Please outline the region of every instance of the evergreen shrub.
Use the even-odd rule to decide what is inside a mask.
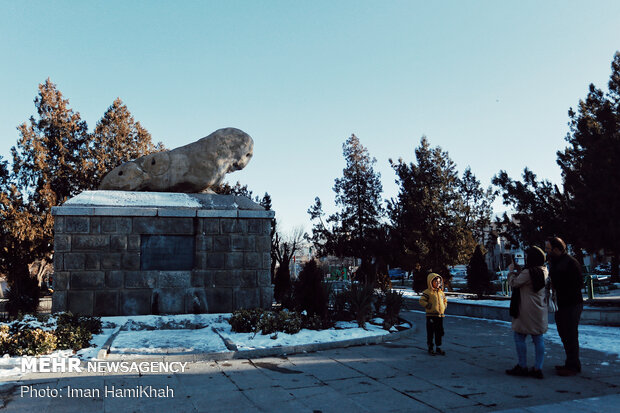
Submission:
[[[404,302],[403,296],[402,292],[391,290],[385,293],[385,309],[384,324],[384,328],[389,330],[390,328],[398,322],[398,317],[403,306]]]
[[[383,273],[377,273],[376,280],[377,286],[382,292],[386,292],[391,290],[392,288],[392,283],[389,274]]]
[[[484,254],[480,245],[477,245],[473,254],[467,267],[467,287],[469,291],[475,293],[480,298],[486,293],[490,293],[493,291],[492,282],[492,278],[493,274],[489,270],[484,258]]]
[[[289,267],[287,262],[287,265],[281,264],[276,271],[274,282],[274,299],[279,303],[284,303],[288,304],[290,298],[292,286]]]
[[[57,347],[57,338],[52,331],[45,331],[39,328],[35,329],[24,329],[19,331],[13,335],[12,339],[14,342],[15,355],[19,356],[24,355],[32,356],[52,353]]]
[[[328,318],[323,318],[317,315],[306,315],[308,316],[302,314],[302,322],[303,328],[311,330],[317,330],[328,329],[334,326],[334,322],[332,318],[326,317]]]
[[[365,324],[369,319],[372,314],[372,310],[374,293],[374,286],[367,284],[363,284],[353,283],[349,291],[349,299],[350,309],[354,316],[360,328],[365,328]]]
[[[92,333],[86,329],[80,326],[68,325],[61,325],[56,329],[55,334],[58,340],[57,347],[62,350],[69,349],[76,351],[89,346],[92,337]]]
[[[84,316],[75,315],[70,312],[65,312],[57,315],[57,326],[67,326],[80,327],[94,335],[101,334],[102,330],[102,323],[100,317]]]
[[[249,333],[254,331],[264,310],[257,308],[253,309],[243,309],[235,310],[232,314],[231,318],[228,320],[230,325],[233,332],[242,333]]]
[[[346,289],[337,293],[333,295],[332,310],[332,315],[334,319],[338,320],[349,321],[353,319],[353,316],[350,310],[350,293],[348,289]]]
[[[374,301],[373,300],[374,312],[375,316],[379,317],[383,316],[385,308],[385,304],[386,292],[382,291],[378,292],[375,292]]]
[[[329,302],[329,293],[327,288],[322,281],[323,275],[315,260],[310,260],[304,266],[299,275],[298,279],[295,283],[293,296],[295,309],[301,312],[305,311],[310,315],[317,315],[323,319],[327,319]]]
[[[18,322],[10,325],[4,325],[0,326],[0,353],[15,356],[29,355],[30,356],[48,354],[55,350],[57,346],[57,339],[53,331],[48,331],[41,328],[32,328],[23,323]]]
[[[301,330],[303,323],[302,318],[299,313],[292,311],[284,310],[277,312],[258,308],[256,309],[243,309],[234,311],[229,321],[233,332],[244,333],[256,333],[260,332],[265,335],[279,332],[283,332],[289,334],[295,334]]]
[[[7,297],[6,310],[11,318],[17,317],[19,313],[26,314],[35,314],[38,308],[40,299],[40,289],[36,278],[28,275],[25,275],[17,278],[7,291]]]
[[[55,319],[55,326],[53,317],[39,317],[35,318],[28,316],[5,325],[0,326],[0,355],[7,354],[12,356],[29,355],[33,356],[48,354],[57,349],[70,349],[77,351],[90,345],[93,334],[100,334],[102,330],[101,320],[97,317],[81,317],[66,313],[59,313]]]
[[[285,333],[290,334],[295,334],[299,332],[303,327],[303,323],[302,318],[299,313],[291,311],[283,310],[279,312],[279,330]]]
[[[254,331],[255,333],[260,332],[264,335],[273,334],[278,332],[279,323],[279,319],[278,314],[272,311],[264,311],[261,315],[258,322],[255,327]]]

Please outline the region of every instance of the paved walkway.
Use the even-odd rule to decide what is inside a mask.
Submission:
[[[530,411],[534,412],[613,411],[620,405],[619,360],[597,351],[582,350],[583,374],[569,378],[554,376],[553,365],[563,361],[562,346],[546,341],[545,380],[505,376],[504,369],[514,366],[516,358],[511,332],[507,324],[479,319],[446,317],[445,356],[430,356],[426,354],[424,315],[417,312],[405,312],[403,316],[417,324],[418,332],[411,337],[390,343],[263,359],[198,362],[190,364],[186,373],[165,375],[149,374],[141,376],[129,375],[57,374],[53,375],[31,374],[14,383],[0,387],[5,412],[141,412],[145,411],[206,412],[439,412]],[[174,398],[103,397],[104,386],[117,389],[144,386],[173,389]],[[32,386],[33,390],[59,389],[60,398],[21,396],[21,386]],[[102,397],[67,397],[67,386],[76,389],[100,389]],[[533,346],[528,343],[530,365],[533,359]]]

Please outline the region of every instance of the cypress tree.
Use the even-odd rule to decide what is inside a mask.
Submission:
[[[69,102],[49,79],[39,85],[38,94],[34,101],[37,113],[18,127],[19,137],[16,144],[11,150],[13,167],[9,169],[6,161],[0,159],[0,236],[2,244],[0,251],[0,271],[7,274],[13,297],[21,297],[23,292],[34,296],[39,294],[33,290],[28,265],[38,259],[42,259],[42,265],[51,261],[53,249],[53,219],[50,209],[86,189],[92,189],[98,184],[96,176],[104,171],[97,169],[100,165],[118,165],[125,154],[133,155],[129,148],[134,142],[127,136],[133,136],[140,142],[150,141],[150,136],[139,124],[135,123],[120,100],[116,101],[99,124],[94,136],[88,133],[88,126],[79,113],[70,108]],[[105,145],[115,146],[118,142],[122,150],[106,151]],[[25,307],[17,310],[30,310]]]
[[[294,286],[295,303],[300,311],[307,311],[308,316],[317,315],[323,319],[327,317],[328,303],[328,299],[325,288],[323,288],[322,281],[323,276],[315,260],[310,260],[304,266],[299,275],[299,277]]]
[[[277,254],[276,252],[278,248],[276,237],[277,223],[275,216],[270,222],[270,229],[271,249],[270,254],[271,260],[270,267],[270,271],[272,283],[276,282],[275,281],[275,269],[277,261]],[[259,204],[268,211],[272,210],[272,204],[271,197],[266,191]]]
[[[484,254],[480,245],[477,245],[467,267],[467,284],[468,290],[477,294],[478,298],[481,298],[483,294],[491,291],[491,273],[488,268],[484,258]]]
[[[291,292],[292,284],[290,276],[290,272],[288,263],[282,263],[278,268],[275,275],[274,296],[275,301],[280,303],[287,304],[290,297]]]
[[[90,138],[85,159],[85,174],[88,180],[84,187],[96,188],[107,172],[119,165],[147,154],[164,149],[160,141],[157,145],[153,144],[151,135],[140,123],[135,121],[127,107],[120,98],[116,98],[113,103],[106,111],[103,116],[98,122]]]
[[[482,187],[480,182],[475,176],[469,166],[465,170],[461,179],[461,195],[463,200],[465,225],[471,230],[474,240],[479,243],[485,244],[485,236],[491,223],[492,210],[492,206],[495,196],[494,192],[490,187],[485,190]]]

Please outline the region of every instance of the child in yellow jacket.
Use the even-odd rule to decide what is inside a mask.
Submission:
[[[428,288],[424,290],[420,299],[420,304],[426,309],[426,322],[428,350],[429,354],[433,355],[437,354],[445,356],[445,352],[440,347],[442,343],[442,336],[444,335],[443,322],[444,315],[447,304],[447,300],[443,290],[443,280],[441,276],[435,273],[430,273],[427,277],[427,282]],[[436,348],[433,350],[433,336],[435,339]]]

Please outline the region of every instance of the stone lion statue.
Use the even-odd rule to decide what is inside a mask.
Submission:
[[[187,145],[167,151],[153,153],[125,163],[111,170],[102,180],[99,189],[106,190],[147,191],[196,193],[201,192],[212,192],[211,188],[221,184],[226,174],[232,172],[243,169],[249,162],[253,154],[253,140],[247,133],[235,128],[226,128],[218,130],[207,136]]]

